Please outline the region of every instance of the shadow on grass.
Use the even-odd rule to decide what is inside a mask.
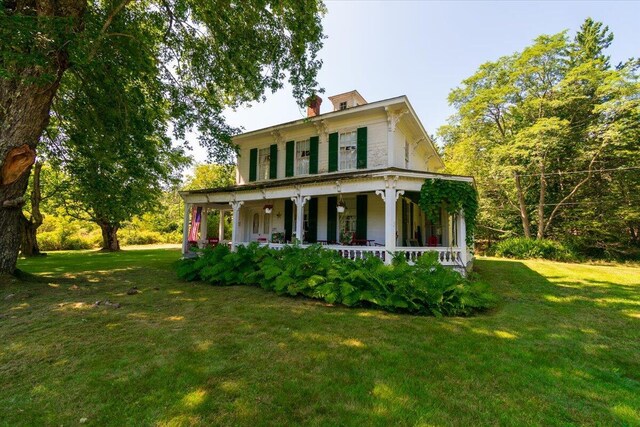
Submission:
[[[467,318],[434,318],[394,314],[376,310],[333,306],[319,301],[278,296],[256,287],[222,287],[182,282],[155,257],[111,258],[109,271],[102,264],[81,266],[70,257],[68,270],[53,274],[54,264],[38,267],[45,278],[36,284],[29,308],[0,323],[0,342],[11,342],[0,354],[0,373],[11,372],[5,386],[12,398],[0,397],[0,404],[7,409],[8,422],[73,424],[86,415],[93,424],[325,424],[329,425],[502,424],[640,424],[639,342],[638,319],[625,315],[639,300],[640,284],[589,276],[576,265],[574,274],[560,273],[551,266],[504,260],[479,260],[476,264],[482,279],[490,283],[502,302],[494,312]],[[91,302],[104,294],[123,304],[120,309],[99,308],[87,310],[77,302]],[[131,296],[122,292],[134,283],[141,292]],[[68,308],[56,311],[57,303],[69,301]],[[87,292],[69,291],[74,284]]]

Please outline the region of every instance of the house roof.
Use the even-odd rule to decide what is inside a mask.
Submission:
[[[352,178],[363,178],[384,173],[405,173],[415,174],[426,178],[434,176],[473,180],[472,176],[453,175],[413,170],[395,167],[387,167],[389,168],[370,169],[345,172],[337,172],[320,174],[294,178],[286,178],[253,182],[245,184],[214,188],[183,191],[178,192],[182,195],[190,194],[217,193],[248,191],[259,189],[265,189],[279,187],[300,185],[334,181]]]

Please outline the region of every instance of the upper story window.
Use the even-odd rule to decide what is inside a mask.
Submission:
[[[347,103],[345,100],[344,102],[340,102],[339,106],[339,110],[346,110],[347,108]]]
[[[305,140],[296,142],[296,153],[295,157],[296,161],[296,175],[305,175],[309,174],[310,152],[310,140],[309,139]]]
[[[357,140],[356,131],[351,132],[340,133],[339,138],[339,170],[346,170],[355,169],[357,165]]]
[[[258,180],[265,180],[269,179],[270,163],[270,148],[269,147],[265,148],[258,149],[258,167],[257,176]]]

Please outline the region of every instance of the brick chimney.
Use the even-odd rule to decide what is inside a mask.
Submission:
[[[322,98],[321,98],[317,95],[312,95],[311,97],[307,98],[307,116],[310,117],[314,117],[320,115],[320,107],[322,102]]]

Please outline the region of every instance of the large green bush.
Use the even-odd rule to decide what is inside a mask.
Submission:
[[[534,239],[520,237],[516,238],[510,238],[497,243],[493,249],[492,253],[497,256],[509,258],[523,259],[532,258],[539,258],[560,261],[572,261],[576,260],[576,255],[568,248],[559,242],[546,239]]]
[[[300,295],[349,306],[372,306],[395,312],[439,315],[468,315],[492,306],[493,298],[486,285],[468,280],[455,271],[444,267],[438,262],[436,253],[428,253],[421,257],[415,265],[409,265],[403,255],[394,257],[393,264],[388,266],[376,257],[352,260],[343,258],[336,252],[317,246],[305,248],[290,245],[279,251],[253,244],[246,247],[240,246],[236,252],[232,252],[224,245],[202,251],[198,257],[182,260],[178,264],[178,275],[185,280],[201,280],[218,285],[256,285],[279,294]]]

